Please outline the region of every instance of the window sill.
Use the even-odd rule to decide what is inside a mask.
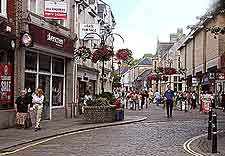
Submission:
[[[7,19],[7,15],[5,14],[1,14],[0,12],[0,17],[2,17],[6,19]]]

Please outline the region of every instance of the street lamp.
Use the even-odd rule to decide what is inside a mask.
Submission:
[[[121,60],[120,62],[119,60],[118,65],[119,76],[121,76],[120,69],[121,71]]]
[[[112,37],[113,39],[113,35],[115,35],[119,36],[122,40],[124,43],[124,40],[122,36],[116,33],[112,33],[112,32],[108,30],[106,31],[102,34],[101,35],[97,33],[88,33],[84,36],[83,41],[87,36],[92,35],[97,35],[100,39],[101,40],[100,43],[99,48],[102,48],[106,46],[106,42],[109,37]],[[105,61],[103,59],[102,61],[102,77],[101,75],[102,79],[101,86],[102,93],[104,93],[104,65]]]

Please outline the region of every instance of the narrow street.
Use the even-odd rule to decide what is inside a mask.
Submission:
[[[203,115],[196,111],[186,113],[179,111],[174,111],[174,117],[171,119],[166,119],[164,111],[161,107],[151,106],[148,110],[132,111],[125,112],[130,115],[147,116],[147,121],[126,125],[111,127],[102,128],[83,132],[58,138],[33,146],[12,155],[15,156],[38,156],[42,155],[49,156],[65,156],[63,155],[72,156],[112,156],[147,156],[151,155],[158,156],[186,156],[190,155],[184,152],[183,143],[192,137],[205,133],[207,129],[207,115]]]

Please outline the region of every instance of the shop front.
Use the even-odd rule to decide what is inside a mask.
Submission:
[[[96,95],[97,91],[97,83],[99,71],[93,68],[88,67],[80,65],[78,65],[78,82],[77,86],[78,94],[77,92],[78,97],[77,97],[79,102],[82,102],[87,91],[93,96]]]
[[[14,36],[10,33],[5,33],[3,28],[1,26],[0,35],[0,129],[14,126],[15,120],[14,100],[14,63],[15,43],[15,36]]]
[[[51,119],[55,116],[64,116],[65,105],[71,102],[72,100],[69,95],[72,95],[72,86],[71,88],[72,80],[72,63],[71,63],[73,55],[73,41],[70,39],[57,33],[51,31],[32,24],[29,24],[29,33],[32,38],[33,42],[33,46],[26,47],[24,48],[25,58],[24,67],[25,65],[24,78],[24,88],[28,90],[33,92],[39,87],[43,89],[45,97],[43,119]]]

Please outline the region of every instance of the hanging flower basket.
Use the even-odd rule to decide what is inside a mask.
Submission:
[[[168,67],[164,68],[164,74],[167,75],[172,75],[177,73],[176,69],[174,68],[173,68]]]
[[[125,61],[129,60],[127,59],[132,56],[132,51],[128,49],[119,49],[116,54],[116,58],[119,60]]]
[[[152,81],[152,80],[156,81],[161,79],[161,76],[159,75],[154,74],[150,74],[147,78],[148,81]]]
[[[163,73],[164,72],[164,68],[162,67],[158,67],[156,72],[159,73]]]
[[[163,78],[163,81],[167,82],[165,81],[168,81],[168,77],[167,76],[163,76],[162,80]]]
[[[102,47],[98,49],[92,54],[92,58],[91,59],[93,63],[97,63],[99,61],[109,61],[110,59],[114,54],[112,50],[110,50],[105,46],[103,47]]]
[[[80,47],[75,51],[74,56],[75,58],[82,59],[84,62],[86,59],[90,59],[91,57],[91,52],[90,48],[88,48],[84,46]]]

